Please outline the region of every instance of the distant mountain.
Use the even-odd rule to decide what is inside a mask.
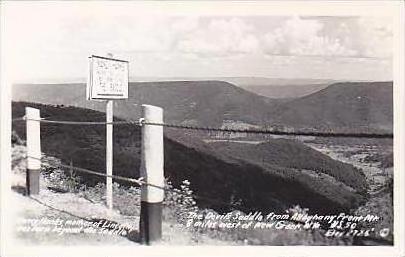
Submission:
[[[258,77],[240,76],[242,77],[173,77],[151,77],[145,76],[130,76],[129,80],[134,83],[145,82],[159,82],[182,81],[224,81],[241,87],[259,85],[296,85],[319,84],[330,84],[343,81],[339,80],[339,81],[328,79],[312,79],[302,78],[296,79],[280,78]],[[80,83],[85,83],[87,79],[86,77],[73,77],[68,79],[64,78],[58,78],[40,78],[32,80],[28,83],[25,81],[20,81],[16,83],[21,84],[57,84]]]
[[[262,124],[271,119],[270,112],[279,101],[260,96],[223,81],[177,81],[173,82],[152,82],[130,83],[129,88],[129,100],[118,100],[114,102],[116,116],[127,119],[136,119],[140,117],[140,104],[152,104],[164,108],[164,113],[165,121],[199,125],[206,126],[221,126],[225,120],[240,121],[251,124]],[[105,111],[105,106],[104,102],[90,101],[85,100],[85,84],[52,84],[38,85],[20,84],[13,87],[13,100],[18,101],[24,101],[41,103],[46,104],[60,104],[88,108],[101,111]]]
[[[330,84],[309,84],[305,85],[260,85],[244,86],[243,88],[251,92],[271,98],[275,98],[279,99],[280,98],[285,99],[298,98],[318,91],[327,87]]]
[[[342,81],[338,81],[329,79],[294,79],[278,78],[256,77],[222,77],[216,79],[218,80],[225,81],[231,83],[248,91],[271,98],[281,99],[292,98],[296,98],[313,93],[328,86],[328,85]]]
[[[176,82],[144,83],[135,83],[131,84],[132,95],[137,104],[146,103],[160,106],[165,109],[167,120],[176,122],[206,126],[221,126],[225,120],[237,121],[241,121],[246,123],[259,125],[264,123],[270,119],[270,114],[269,110],[278,103],[278,101],[254,94],[229,83],[220,81],[178,81]]]
[[[178,137],[171,138],[170,128],[165,139],[165,176],[178,186],[185,178],[191,182],[191,187],[199,196],[212,198],[221,202],[238,204],[241,210],[247,209],[274,210],[282,211],[296,204],[319,213],[329,213],[339,211],[346,211],[359,205],[365,198],[364,191],[365,185],[360,172],[353,167],[331,159],[304,146],[298,142],[285,140],[276,140],[268,145],[246,148],[248,152],[232,147],[232,152],[217,145],[210,145],[182,133],[184,138]],[[41,123],[41,139],[42,151],[48,155],[57,157],[67,164],[72,161],[74,166],[105,172],[105,126],[100,125],[90,126],[79,126]],[[117,125],[114,129],[114,174],[130,177],[139,177],[140,149],[140,128],[133,125]],[[54,120],[93,121],[105,121],[105,114],[93,110],[71,107],[53,106],[21,102],[14,102],[12,106],[13,117],[23,116],[25,106],[32,106],[41,110],[41,116]],[[226,205],[213,201],[200,200],[199,205],[217,209],[227,209]],[[25,129],[24,122],[13,122],[13,130],[21,138],[25,139]],[[84,182],[91,185],[104,179],[95,176],[77,173]],[[277,150],[271,150],[275,145]]]
[[[291,86],[298,86],[313,85],[332,84],[338,82],[342,82],[330,79],[309,79],[301,78],[297,79],[279,78],[257,77],[222,77],[217,79],[219,80],[226,81],[236,85],[243,88],[250,86],[286,86],[284,85]]]
[[[388,131],[392,131],[393,127],[393,86],[392,82],[366,82],[352,83],[347,82],[333,84],[315,93],[296,99],[294,99],[286,103],[279,105],[273,114],[273,122],[297,128],[314,128],[323,130],[360,131],[377,130]]]
[[[129,100],[118,100],[114,102],[114,114],[118,117],[126,119],[138,119],[140,115],[140,104],[147,104],[157,105],[164,108],[164,116],[166,122],[198,125],[203,126],[219,126],[235,123],[260,126],[280,126],[298,129],[335,130],[344,131],[392,131],[393,117],[393,95],[392,82],[365,82],[351,83],[347,82],[333,84],[312,94],[297,98],[285,100],[268,98],[248,91],[227,82],[219,81],[170,81],[168,82],[149,82],[129,83]],[[21,84],[13,86],[13,100],[81,107],[105,112],[105,103],[100,101],[86,101],[85,96],[85,84],[53,84],[37,85]]]

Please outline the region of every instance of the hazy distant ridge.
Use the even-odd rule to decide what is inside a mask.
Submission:
[[[353,83],[347,82],[333,84],[312,94],[298,98],[286,100],[273,99],[255,94],[227,82],[219,81],[171,81],[169,82],[148,82],[130,83],[128,100],[115,101],[115,116],[127,119],[138,119],[140,114],[140,104],[151,104],[163,107],[165,111],[165,121],[205,126],[220,126],[226,121],[242,122],[259,126],[272,125],[279,125],[297,128],[336,130],[367,130],[392,131],[393,116],[393,95],[392,82],[363,82]],[[104,102],[89,101],[85,100],[85,84],[46,84],[42,85],[15,85],[13,89],[13,100],[35,102],[49,104],[62,104],[88,108],[101,111],[105,110]]]
[[[321,129],[345,129],[349,131],[364,130],[377,130],[392,131],[393,125],[393,87],[392,82],[365,82],[351,83],[347,82],[333,84],[319,91],[301,98],[295,99],[285,104],[279,106],[277,110],[273,113],[276,117],[275,122],[294,127],[309,127]]]

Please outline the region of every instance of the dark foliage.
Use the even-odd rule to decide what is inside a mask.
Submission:
[[[284,139],[273,139],[257,145],[247,144],[242,144],[227,142],[220,142],[214,143],[214,148],[224,152],[226,151],[229,155],[248,161],[254,164],[269,163],[275,166],[299,169],[305,169],[327,174],[344,183],[345,184],[354,188],[360,192],[365,192],[367,184],[365,176],[362,172],[351,165],[336,161],[327,156],[304,145],[296,141]]]
[[[191,182],[191,188],[197,195],[210,198],[229,203],[236,200],[240,203],[240,209],[283,210],[294,205],[299,205],[321,213],[325,213],[348,210],[359,204],[362,198],[359,194],[342,189],[339,195],[338,186],[332,187],[332,191],[324,192],[320,188],[322,183],[311,183],[292,177],[279,175],[281,171],[271,173],[266,167],[240,159],[236,160],[214,151],[201,141],[194,140],[188,144],[165,137],[165,175],[176,186],[186,179]],[[49,155],[59,158],[63,163],[69,164],[71,160],[74,166],[85,168],[105,173],[105,126],[101,125],[88,126],[58,125],[41,123],[41,133],[42,151]],[[140,149],[140,128],[133,125],[116,125],[114,129],[114,174],[129,177],[139,177]],[[105,117],[103,113],[86,109],[71,107],[55,106],[18,102],[13,102],[13,117],[20,117],[24,115],[24,107],[31,106],[40,109],[42,117],[54,120],[93,121],[104,121]],[[197,199],[199,205],[219,210],[229,208],[225,205]],[[25,122],[14,122],[13,128],[21,139],[25,139]],[[78,174],[86,184],[92,185],[105,179],[85,174]],[[290,167],[282,167],[291,173],[295,170]],[[317,158],[315,155],[307,158]],[[306,176],[307,181],[311,177]]]

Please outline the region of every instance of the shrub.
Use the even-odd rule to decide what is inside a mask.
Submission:
[[[51,187],[57,188],[64,191],[75,193],[79,192],[81,187],[80,182],[80,178],[73,172],[66,173],[62,170],[58,169],[53,169],[53,171],[49,173],[50,174],[44,178],[48,181],[48,185]],[[49,168],[45,169],[49,172]]]
[[[197,212],[198,208],[195,201],[193,197],[193,192],[190,188],[190,183],[188,180],[184,180],[180,186],[180,188],[175,188],[170,181],[166,180],[165,183],[165,190],[166,188],[165,197],[163,203],[165,207],[164,210],[164,219],[178,222],[181,224],[185,224],[186,218],[189,212]]]

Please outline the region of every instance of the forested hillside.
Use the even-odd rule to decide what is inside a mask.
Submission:
[[[277,210],[283,210],[297,204],[319,212],[330,212],[340,210],[347,210],[354,207],[364,200],[363,187],[361,183],[350,183],[341,178],[336,177],[345,187],[333,180],[328,179],[321,181],[311,173],[300,171],[311,167],[294,167],[266,160],[261,164],[238,158],[229,157],[230,151],[220,151],[202,142],[195,139],[192,144],[183,142],[165,137],[165,176],[176,185],[187,178],[191,183],[191,188],[199,195],[228,203],[238,202],[242,208]],[[105,172],[105,126],[101,125],[89,126],[51,124],[41,123],[41,130],[42,151],[49,155],[57,157],[67,164],[71,162],[76,166],[101,172]],[[116,125],[114,129],[114,174],[124,176],[137,178],[139,174],[140,142],[140,129],[135,125]],[[40,109],[42,117],[54,120],[101,121],[105,119],[104,114],[96,111],[72,107],[53,106],[19,102],[15,102],[13,106],[13,117],[23,116],[25,106],[32,106]],[[346,175],[359,172],[348,165],[342,165],[337,161],[329,160],[330,168],[327,173],[334,174],[347,171]],[[323,159],[316,155],[312,154],[310,149],[301,148],[302,154],[308,151],[305,158],[312,163],[321,163]],[[84,174],[78,174],[83,182],[93,185],[102,179]],[[15,122],[12,128],[23,140],[25,127],[23,122]],[[218,209],[227,208],[220,203],[205,202],[200,200],[199,205]]]

